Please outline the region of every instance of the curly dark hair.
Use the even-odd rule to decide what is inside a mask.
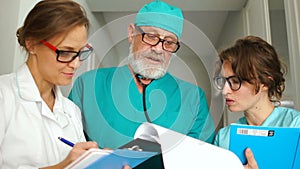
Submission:
[[[287,70],[286,66],[280,59],[278,55],[273,46],[264,40],[258,37],[254,36],[247,36],[244,38],[238,39],[233,46],[222,51],[218,54],[222,63],[225,61],[229,61],[236,76],[247,82],[256,86],[255,90],[256,94],[259,90],[260,83],[268,87],[268,94],[269,98],[272,102],[276,102],[280,100],[283,92],[285,88],[285,80],[284,76]]]

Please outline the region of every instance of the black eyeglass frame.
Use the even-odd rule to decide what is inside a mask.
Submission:
[[[229,84],[230,89],[234,91],[238,91],[240,88],[243,81],[241,78],[234,75],[232,76],[230,76],[226,78],[222,76],[218,76],[214,77],[214,81],[215,85],[219,90],[223,90],[224,87],[226,82]],[[233,88],[232,85],[233,87],[231,80],[231,79],[235,78],[238,80],[238,84],[239,84],[237,88]],[[223,81],[223,83],[222,84],[218,84],[219,79],[222,79]]]
[[[175,42],[170,41],[163,39],[162,39],[159,37],[151,33],[147,33],[143,31],[140,27],[135,25],[135,27],[138,31],[139,32],[141,33],[142,37],[142,41],[147,44],[151,46],[155,46],[159,44],[161,41],[162,43],[162,49],[168,52],[175,53],[177,52],[180,47],[180,45],[179,41]],[[152,36],[156,36],[154,37],[158,38],[158,40],[156,44],[151,44],[145,41],[144,38],[146,34],[148,34]],[[165,47],[164,46],[165,42],[175,44],[177,45],[177,48],[176,49],[172,51],[165,49]]]
[[[53,45],[47,41],[45,40],[41,40],[42,45],[43,44],[47,47],[57,53],[56,59],[57,61],[63,63],[69,63],[73,61],[77,57],[79,57],[79,61],[83,61],[87,59],[92,53],[94,49],[93,48],[90,44],[88,44],[84,47],[88,49],[89,50],[81,50],[77,52],[76,51],[72,51],[60,50],[58,49]],[[58,57],[62,54],[60,53],[74,53],[74,56],[71,57],[70,60],[65,61],[64,59],[64,61],[59,59],[61,57]],[[86,56],[81,54],[87,53],[89,52],[89,54],[85,55],[87,56],[82,58],[81,56]]]

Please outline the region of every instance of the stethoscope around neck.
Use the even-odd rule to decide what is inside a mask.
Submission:
[[[151,121],[148,114],[147,110],[146,99],[146,89],[148,85],[153,81],[153,79],[149,79],[147,80],[151,80],[149,84],[147,84],[144,83],[140,80],[142,79],[146,79],[146,78],[139,74],[136,74],[135,76],[137,80],[142,86],[142,93],[143,97],[142,95],[143,99],[142,97],[143,103],[144,115],[145,115],[147,122],[151,123]]]

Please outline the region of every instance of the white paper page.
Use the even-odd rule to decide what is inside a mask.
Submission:
[[[235,154],[228,150],[223,149],[218,147],[182,134],[162,127],[154,124],[150,124],[157,130],[159,137],[159,141],[162,147],[163,157],[165,169],[181,169],[185,168],[192,169],[197,169],[201,168],[208,169],[244,169],[243,165]],[[136,135],[140,135],[140,133],[136,133]],[[149,123],[145,124],[149,126]]]

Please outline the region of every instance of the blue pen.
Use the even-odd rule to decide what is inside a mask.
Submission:
[[[61,137],[58,137],[58,139],[62,141],[64,143],[72,147],[75,145],[75,144]]]

